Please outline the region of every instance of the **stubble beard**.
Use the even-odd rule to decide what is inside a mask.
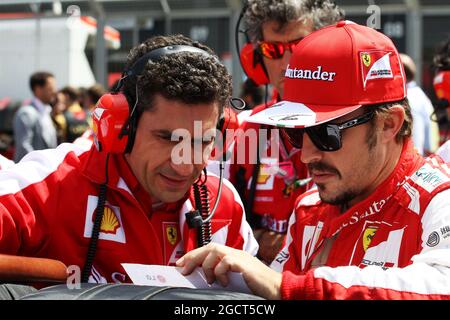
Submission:
[[[350,187],[347,189],[334,196],[326,196],[327,187],[323,184],[316,184],[318,188],[320,198],[322,202],[327,203],[332,205],[347,206],[347,204],[365,192],[364,188]],[[375,153],[375,148],[377,145],[377,136],[372,128],[368,130],[367,139],[366,138],[368,149],[368,161],[362,170],[363,172],[359,173],[358,181],[362,181],[363,178],[361,176],[371,168],[371,163],[375,163],[374,162],[376,158]],[[342,176],[339,174],[338,179],[342,181]]]

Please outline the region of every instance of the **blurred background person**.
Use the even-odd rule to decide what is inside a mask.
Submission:
[[[250,78],[248,78],[242,83],[240,96],[242,100],[243,99],[246,105],[244,110],[250,110],[254,108],[254,107],[263,103],[264,94],[264,90],[263,86],[259,86]]]
[[[56,130],[57,138],[57,142],[59,146],[59,144],[67,141],[66,137],[67,135],[67,124],[66,119],[64,113],[67,108],[65,96],[60,90],[56,95],[55,101],[52,105],[52,109],[51,116]]]
[[[13,125],[15,148],[14,161],[17,162],[28,153],[34,150],[53,148],[57,146],[57,140],[56,131],[51,118],[51,113],[52,109],[51,105],[54,101],[56,96],[56,81],[54,75],[48,72],[37,72],[31,75],[29,82],[30,87],[33,94],[33,98],[30,104],[20,107],[16,113],[14,118]]]
[[[82,104],[82,106],[85,111],[87,115],[87,120],[89,124],[89,125],[92,129],[92,124],[91,113],[92,111],[95,107],[97,102],[103,94],[107,93],[102,85],[98,83],[88,88],[83,90],[81,98]]]
[[[446,162],[450,162],[450,140],[448,140],[448,132],[450,128],[450,52],[450,37],[439,47],[433,59],[433,63],[436,73],[433,83],[435,92],[438,99],[437,106],[438,111],[441,111],[444,129],[444,136],[443,145],[437,150],[436,154],[440,155]]]
[[[78,90],[69,86],[67,86],[60,90],[65,99],[66,109],[64,110],[64,114],[67,126],[66,127],[66,142],[73,142],[77,138],[81,136],[85,131],[89,129],[88,119],[87,114],[80,104],[79,101],[80,98]]]
[[[416,66],[411,57],[405,54],[399,54],[404,68],[406,78],[407,96],[411,109],[413,120],[413,127],[412,134],[413,142],[415,147],[421,155],[426,156],[436,151],[439,145],[439,128],[437,122],[431,120],[434,110],[432,103],[425,93],[418,85],[415,80],[416,70]]]

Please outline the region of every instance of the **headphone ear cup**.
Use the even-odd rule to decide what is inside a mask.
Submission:
[[[138,118],[139,118],[137,114],[135,113],[136,114],[132,115],[130,120],[129,121],[129,128],[128,139],[124,153],[130,153],[132,150],[134,143],[137,127]]]
[[[269,84],[269,79],[267,73],[263,64],[263,60],[261,54],[255,50],[251,43],[246,43],[241,50],[240,55],[241,64],[247,76],[253,80],[257,85],[262,85]]]
[[[125,96],[121,93],[109,93],[100,97],[95,108],[92,113],[94,138],[94,142],[98,150],[102,152],[113,153],[122,153],[125,151],[128,141],[128,135],[123,135],[122,130],[128,119],[129,111],[128,103]]]
[[[237,117],[237,113],[230,107],[224,107],[223,115],[220,119],[216,128],[217,132],[220,136],[216,138],[215,145],[210,157],[212,159],[217,160],[224,157],[231,145],[235,139],[236,135],[236,131],[239,127],[239,122]],[[227,130],[233,130],[233,135],[230,135],[229,131],[227,135]]]

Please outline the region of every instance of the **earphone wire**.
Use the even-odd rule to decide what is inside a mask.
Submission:
[[[131,121],[139,101],[138,89],[138,85],[137,84],[138,80],[136,80],[135,93],[136,99],[129,116],[125,123],[124,124],[121,131],[119,135],[119,138],[129,134],[130,127],[130,123]]]
[[[249,37],[247,33],[247,30],[242,30],[239,28],[244,15],[248,5],[245,1],[245,3],[241,11],[236,24],[235,31],[235,45],[237,52],[238,59],[242,68],[244,69],[240,57],[240,50],[239,37],[240,33],[243,33],[245,36],[248,43],[249,41]]]
[[[139,101],[138,88],[138,77],[136,78],[135,93],[135,98],[136,96],[135,102],[131,111],[129,118],[131,119],[136,109],[137,105]]]

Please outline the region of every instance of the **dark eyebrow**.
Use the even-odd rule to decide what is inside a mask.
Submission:
[[[152,132],[153,134],[164,138],[171,139],[172,135],[172,131],[165,129],[155,129],[157,130],[152,130]]]
[[[165,129],[155,129],[157,130],[152,130],[152,133],[155,135],[167,140],[174,141],[181,141],[183,137],[182,136],[173,134],[173,131],[172,131]],[[200,139],[193,139],[192,143],[200,143],[205,144],[209,143],[214,140],[215,137],[211,137],[211,139],[208,139],[202,136]]]

